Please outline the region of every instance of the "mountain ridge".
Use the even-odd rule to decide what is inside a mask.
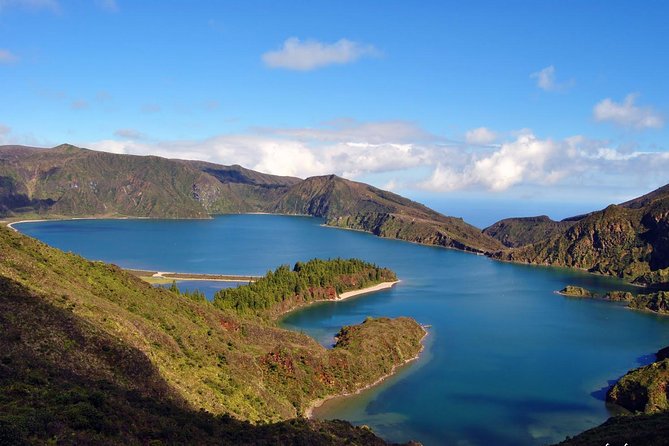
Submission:
[[[37,218],[52,217],[104,217],[205,218],[218,214],[259,212],[307,215],[324,218],[327,225],[363,230],[380,236],[483,253],[491,253],[502,248],[502,244],[460,219],[443,215],[419,203],[372,186],[331,175],[302,179],[261,173],[237,165],[227,166],[200,161],[174,160],[154,156],[122,155],[94,151],[65,144],[50,149],[15,146],[0,146],[0,216]]]

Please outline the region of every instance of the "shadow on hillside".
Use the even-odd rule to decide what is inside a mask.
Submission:
[[[68,307],[66,297],[38,296],[14,280],[0,276],[0,445],[38,444],[56,440],[58,444],[96,445],[115,444],[315,444],[385,444],[368,430],[352,427],[349,423],[296,420],[258,427],[223,416],[214,416],[206,412],[193,410],[168,384],[143,352],[120,341],[101,329],[75,315]]]

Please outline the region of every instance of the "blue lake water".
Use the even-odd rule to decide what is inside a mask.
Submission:
[[[614,303],[566,298],[553,293],[570,283],[596,290],[631,289],[618,280],[563,269],[507,264],[467,253],[377,238],[368,234],[322,227],[319,219],[262,215],[235,215],[206,220],[86,220],[25,223],[16,228],[57,248],[131,268],[169,271],[257,275],[281,265],[317,257],[356,257],[395,269],[402,282],[392,289],[339,302],[313,305],[290,315],[282,322],[285,326],[304,331],[328,346],[341,326],[361,322],[366,316],[409,316],[431,326],[424,353],[419,360],[379,386],[354,397],[332,400],[317,412],[317,416],[346,419],[357,424],[367,424],[385,438],[395,441],[418,440],[427,445],[540,445],[554,442],[603,422],[611,414],[604,404],[602,389],[630,369],[648,362],[650,354],[669,343],[669,318],[630,310]],[[181,288],[197,285],[182,281]]]

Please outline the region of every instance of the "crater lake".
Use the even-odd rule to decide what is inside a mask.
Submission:
[[[355,257],[393,269],[402,281],[392,289],[336,302],[318,303],[291,313],[280,322],[284,327],[305,332],[329,347],[341,326],[360,322],[368,316],[409,316],[430,327],[421,358],[378,386],[354,396],[330,400],[314,412],[318,417],[343,419],[367,425],[384,438],[394,441],[418,440],[426,445],[546,445],[600,424],[613,413],[603,400],[608,385],[629,370],[651,361],[653,353],[669,340],[669,317],[634,311],[615,303],[564,297],[553,293],[569,284],[601,292],[609,290],[635,290],[621,281],[573,270],[502,263],[474,254],[378,238],[369,234],[323,227],[320,219],[269,215],[227,215],[208,220],[76,220],[21,223],[14,226],[22,232],[61,249],[128,268],[180,272],[259,275],[278,266],[314,258]],[[207,286],[208,297],[215,291],[217,283],[179,283],[181,289]]]

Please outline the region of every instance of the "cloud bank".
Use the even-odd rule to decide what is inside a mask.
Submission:
[[[606,141],[590,140],[580,135],[560,140],[542,139],[529,130],[520,131],[499,144],[483,146],[469,142],[445,142],[409,122],[361,122],[353,120],[340,120],[313,128],[261,128],[246,133],[220,135],[201,140],[177,141],[158,141],[134,129],[122,129],[115,132],[118,138],[81,144],[86,147],[117,153],[150,154],[171,158],[196,159],[225,164],[237,164],[266,173],[303,177],[334,173],[348,178],[362,180],[380,174],[384,185],[395,188],[444,192],[462,190],[502,192],[515,187],[557,185],[599,185],[603,179],[624,176],[628,182],[644,183],[654,178],[663,179],[669,167],[669,153],[645,151],[627,147],[615,147]]]

